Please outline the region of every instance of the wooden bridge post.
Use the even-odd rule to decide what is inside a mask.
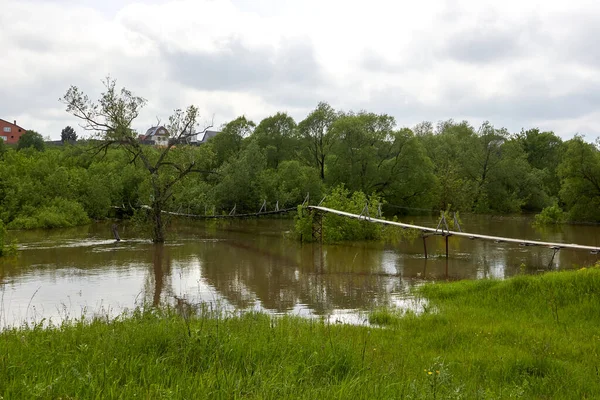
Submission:
[[[426,235],[422,235],[423,242],[424,252],[425,259],[428,259],[427,247],[426,242]]]
[[[322,244],[323,242],[323,213],[319,211],[313,210],[311,208],[310,212],[312,215],[312,237],[313,241],[318,242]]]
[[[448,262],[449,248],[449,234],[448,234],[446,235],[445,236],[446,254],[445,271],[446,279],[448,279],[448,266],[449,260]]]
[[[448,259],[449,251],[449,242],[448,244],[449,235],[445,235],[445,239],[446,255],[446,259]]]
[[[118,228],[117,224],[113,224],[111,228],[112,230],[112,232],[116,241],[120,241],[121,240],[118,232]]]

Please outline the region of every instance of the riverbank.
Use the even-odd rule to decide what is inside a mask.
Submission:
[[[400,316],[389,310],[372,313],[372,320],[384,323],[384,328],[333,324],[290,317],[271,317],[263,314],[221,315],[205,310],[196,318],[185,318],[173,310],[137,312],[113,321],[99,319],[90,323],[76,321],[48,330],[37,326],[0,333],[0,395],[7,398],[291,398],[593,398],[600,395],[599,361],[600,339],[600,269],[591,268],[577,271],[552,273],[536,276],[520,276],[503,281],[487,280],[425,285],[419,292],[430,303],[424,314]]]

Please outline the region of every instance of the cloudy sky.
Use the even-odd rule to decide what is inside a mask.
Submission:
[[[143,131],[159,118],[165,121],[174,109],[193,104],[199,106],[204,122],[214,120],[216,127],[242,114],[258,123],[263,118],[283,110],[299,121],[322,100],[339,110],[363,110],[394,115],[399,126],[412,126],[424,120],[466,119],[476,126],[486,120],[515,132],[536,126],[568,138],[579,132],[591,141],[600,135],[600,47],[595,43],[600,37],[600,1],[511,0],[495,1],[459,0],[429,0],[409,1],[375,0],[0,0],[0,50],[0,117],[56,139],[64,126],[78,124],[57,100],[74,84],[95,99],[102,92],[102,79],[109,74],[122,86],[147,99],[149,103],[133,126]]]

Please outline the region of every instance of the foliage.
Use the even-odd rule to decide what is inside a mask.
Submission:
[[[542,225],[561,224],[566,221],[566,216],[562,209],[556,204],[551,206],[544,208],[541,213],[535,215],[535,225]]]
[[[162,210],[227,213],[235,206],[238,212],[256,212],[266,199],[268,209],[294,207],[301,203],[308,192],[315,202],[342,184],[351,199],[351,191],[371,194],[381,202],[384,214],[389,218],[421,211],[447,209],[451,203],[453,211],[493,213],[539,212],[556,204],[571,221],[600,221],[600,150],[578,137],[563,143],[554,133],[530,129],[513,135],[486,122],[476,129],[467,122],[443,121],[436,124],[424,122],[412,129],[398,128],[392,116],[365,112],[340,112],[322,102],[297,125],[286,113],[276,113],[257,124],[241,116],[224,125],[221,132],[203,146],[180,145],[195,131],[198,109],[176,110],[166,125],[172,136],[168,146],[157,147],[141,145],[130,125],[147,101],[125,89],[117,90],[115,81],[109,78],[105,81],[106,89],[97,102],[92,101],[76,87],[71,87],[62,99],[68,110],[82,119],[85,129],[97,133],[96,138],[41,152],[27,145],[27,137],[42,138],[31,132],[19,145],[19,151],[0,144],[0,216],[9,227],[66,225],[113,217],[118,206],[118,216],[130,216],[142,205],[150,206],[151,213],[143,212],[157,228],[151,234],[155,240],[164,240],[165,228]],[[81,205],[88,219],[76,217],[73,221],[42,217],[66,210],[62,205],[50,213],[47,208],[56,197]],[[373,237],[393,241],[406,237],[408,233],[381,227],[377,234],[362,232],[356,237]],[[354,207],[360,214],[363,205]]]
[[[71,227],[85,224],[90,222],[88,217],[82,205],[79,203],[59,197],[57,197],[48,204],[31,210],[28,216],[18,216],[7,226],[11,229],[55,228]]]
[[[39,151],[44,151],[45,147],[44,139],[43,139],[42,135],[32,130],[27,130],[19,139],[17,147],[18,150],[29,148],[33,148]]]
[[[338,116],[334,109],[328,104],[324,102],[320,102],[316,108],[302,121],[298,124],[298,130],[302,143],[302,149],[301,154],[308,164],[316,167],[319,171],[321,179],[325,181],[325,168],[326,162],[334,142],[333,136],[330,132],[330,128]]]
[[[77,139],[77,135],[74,129],[70,126],[66,126],[61,132],[61,141],[64,143],[72,143],[76,141]]]
[[[0,397],[9,398],[341,398],[464,398],[596,398],[600,390],[596,369],[600,347],[597,330],[600,319],[600,269],[517,277],[502,281],[484,280],[426,285],[415,293],[427,305],[418,315],[413,312],[400,314],[395,310],[376,310],[370,319],[385,324],[386,328],[329,323],[322,320],[283,316],[270,316],[253,312],[230,314],[199,305],[196,317],[183,317],[174,310],[141,309],[115,319],[99,317],[91,320],[76,320],[44,329],[41,324],[3,330],[0,334],[0,368]]]
[[[18,241],[14,240],[9,244],[6,243],[7,231],[4,223],[0,218],[0,257],[7,256],[13,256],[17,254],[17,242]]]
[[[322,216],[323,243],[334,243],[347,240],[375,240],[382,238],[382,229],[381,225],[372,223],[365,220],[353,219],[333,214],[326,214]],[[368,215],[375,217],[382,200],[377,196],[373,196],[367,197],[364,193],[356,191],[352,193],[342,185],[333,188],[327,195],[321,206],[355,214],[362,214],[367,216],[365,206],[370,210]],[[296,216],[295,229],[296,235],[304,241],[312,242],[312,225],[315,214],[303,211]]]
[[[267,167],[277,169],[279,163],[292,158],[294,145],[294,137],[296,124],[292,117],[286,114],[281,112],[269,117],[263,119],[256,128],[252,136],[253,140],[257,141],[259,147],[265,151]]]
[[[231,121],[223,126],[220,133],[210,140],[210,145],[212,148],[215,155],[215,168],[222,166],[226,161],[234,157],[241,151],[243,139],[249,137],[253,132],[256,124],[243,116]]]
[[[238,212],[257,212],[264,199],[263,185],[261,179],[262,171],[266,169],[266,156],[264,150],[260,148],[256,142],[252,142],[240,153],[238,157],[232,159],[225,163],[218,171],[220,179],[219,183],[215,185],[214,190],[215,203],[219,205],[221,209],[230,210],[235,206]]]
[[[151,190],[149,198],[151,218],[153,223],[152,240],[158,242],[165,242],[165,224],[162,213],[172,199],[175,187],[191,173],[208,173],[207,169],[212,163],[211,157],[196,158],[197,152],[191,149],[189,145],[174,146],[177,144],[186,143],[187,139],[197,134],[196,129],[199,108],[190,105],[185,111],[180,109],[175,110],[166,127],[169,134],[168,144],[160,148],[145,146],[137,139],[137,135],[131,128],[132,121],[137,117],[147,101],[124,88],[117,92],[115,79],[107,78],[104,82],[105,90],[97,102],[93,102],[76,87],[72,86],[61,100],[67,106],[66,110],[82,120],[85,129],[96,132],[102,141],[97,150],[106,152],[111,147],[121,148],[128,154],[130,163],[140,163],[146,172]]]
[[[561,163],[558,168],[558,173],[561,179],[562,183],[560,191],[560,198],[565,204],[568,211],[569,219],[577,221],[589,221],[600,222],[600,151],[594,145],[584,142],[581,137],[578,136],[565,143],[565,151]]]

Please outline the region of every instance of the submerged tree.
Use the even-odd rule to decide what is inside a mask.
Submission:
[[[189,146],[177,147],[177,151],[173,151],[176,143],[183,143],[190,137],[199,133],[195,131],[199,114],[196,106],[190,106],[184,111],[178,108],[169,119],[167,126],[169,137],[168,144],[160,148],[143,145],[131,127],[132,122],[139,116],[139,112],[146,105],[146,100],[123,88],[119,92],[116,88],[116,80],[107,77],[103,82],[106,89],[101,95],[98,102],[94,102],[76,86],[70,87],[60,101],[66,105],[66,111],[81,119],[83,129],[94,132],[102,142],[96,147],[97,154],[107,151],[111,147],[123,148],[129,156],[131,163],[141,163],[149,175],[151,190],[149,210],[153,226],[152,237],[153,242],[165,242],[165,227],[162,212],[173,193],[173,187],[193,172],[208,173],[205,166],[209,159],[197,159],[197,153],[190,151]],[[202,132],[207,130],[212,126],[206,126]]]

